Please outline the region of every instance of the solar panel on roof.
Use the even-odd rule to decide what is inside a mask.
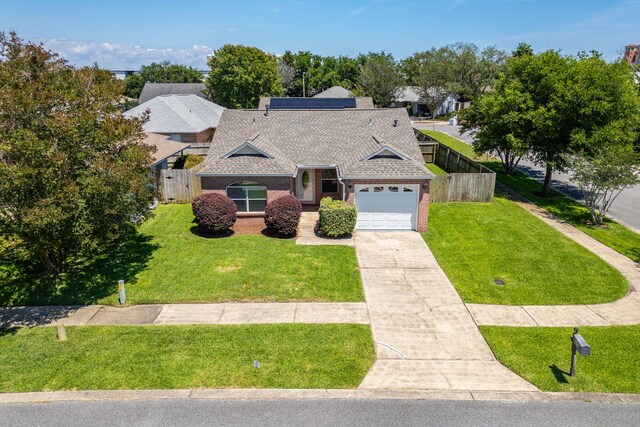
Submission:
[[[269,108],[273,110],[292,109],[298,110],[301,109],[335,109],[356,108],[356,98],[293,98],[271,98]]]

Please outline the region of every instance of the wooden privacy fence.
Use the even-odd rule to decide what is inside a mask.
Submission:
[[[159,182],[159,187],[162,201],[166,203],[190,203],[193,199],[202,194],[201,183],[201,179],[195,174],[203,167],[203,163],[190,169],[164,169],[160,171]]]
[[[430,189],[429,193],[430,201],[435,203],[442,202],[490,202],[493,200],[496,178],[495,173],[455,173],[446,175],[439,175],[430,182]]]
[[[494,194],[496,177],[493,171],[445,145],[440,143],[433,138],[419,131],[414,129],[425,163],[434,163],[448,173],[447,175],[439,175],[430,182],[430,201],[435,203],[442,202],[492,202]]]

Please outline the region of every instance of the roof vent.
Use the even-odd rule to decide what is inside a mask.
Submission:
[[[268,103],[265,107],[266,109],[266,110],[264,115],[267,116],[269,115],[269,111],[270,107]]]
[[[398,119],[394,119],[393,122],[393,127],[397,127],[398,125]]]

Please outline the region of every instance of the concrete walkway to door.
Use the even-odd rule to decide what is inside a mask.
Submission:
[[[385,389],[533,391],[538,389],[498,363],[463,303],[419,233],[411,232],[359,232],[354,239],[374,340],[376,344],[377,360],[360,386],[361,389]]]

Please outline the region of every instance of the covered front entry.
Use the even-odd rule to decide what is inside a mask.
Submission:
[[[315,170],[311,169],[300,169],[297,176],[296,181],[296,191],[298,199],[303,203],[315,203]]]
[[[369,185],[355,185],[355,203],[358,213],[356,229],[399,230],[413,230],[417,229],[418,201],[420,189],[418,184],[371,184]]]

